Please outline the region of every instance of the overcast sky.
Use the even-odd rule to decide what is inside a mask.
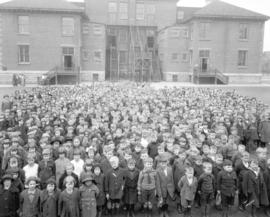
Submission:
[[[222,1],[227,2],[253,11],[267,15],[270,17],[270,0],[224,0]],[[181,0],[178,2],[178,6],[196,6],[200,7],[205,5],[205,0]],[[270,20],[266,22],[265,29],[264,50],[266,51],[270,51]],[[73,1],[81,2],[84,0],[70,0]],[[6,0],[0,0],[0,3],[8,1]]]

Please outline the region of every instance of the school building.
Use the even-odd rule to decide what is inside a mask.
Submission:
[[[264,23],[269,17],[219,1],[214,1],[201,8],[177,7],[177,0],[87,0],[83,3],[74,3],[63,0],[12,0],[0,5],[0,84],[11,83],[13,74],[21,73],[26,76],[26,83],[36,83],[43,77],[47,77],[51,83],[69,83],[77,81],[84,82],[109,80],[110,81],[126,80],[141,81],[176,81],[204,83],[208,82],[217,83],[260,83],[261,77],[261,64],[263,47]]]

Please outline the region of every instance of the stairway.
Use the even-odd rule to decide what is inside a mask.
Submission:
[[[220,84],[227,85],[229,82],[229,77],[225,75],[217,69],[210,69],[206,71],[202,71],[198,69],[193,71],[193,82],[196,84]]]

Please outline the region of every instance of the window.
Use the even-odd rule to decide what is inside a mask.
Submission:
[[[183,34],[183,38],[188,38],[188,29],[187,28],[183,28],[182,33]]]
[[[147,39],[147,44],[148,48],[154,48],[154,46],[155,40],[153,36],[148,36]]]
[[[74,34],[75,27],[75,23],[74,18],[69,17],[66,17],[62,18],[62,34],[65,36],[73,36]]]
[[[248,51],[246,50],[239,50],[238,53],[238,66],[247,66],[247,59]]]
[[[98,64],[101,64],[102,60],[102,51],[101,50],[98,50],[94,51],[94,62]]]
[[[190,31],[190,40],[193,40],[193,26],[191,26]]]
[[[171,61],[174,62],[178,62],[179,58],[178,60],[179,57],[179,54],[177,53],[172,53],[171,57]]]
[[[82,55],[83,61],[88,61],[89,57],[89,50],[85,49],[82,50]]]
[[[239,39],[243,40],[247,40],[248,38],[248,25],[246,24],[240,24],[239,29]]]
[[[29,45],[20,45],[18,46],[19,52],[19,64],[29,64],[30,62],[30,56],[29,49]]]
[[[145,11],[144,10],[145,8],[143,3],[137,3],[136,6],[136,19],[139,20],[144,20],[144,13]]]
[[[184,11],[179,10],[178,12],[177,10],[177,19],[179,20],[183,20],[184,18]]]
[[[108,12],[111,13],[117,13],[117,3],[115,2],[109,2],[108,5]]]
[[[83,23],[82,30],[84,35],[85,34],[89,34],[89,23]]]
[[[74,48],[72,47],[63,47],[62,49],[63,55],[74,55]]]
[[[102,35],[102,27],[103,29],[102,25],[96,24],[94,24],[93,27],[93,31],[94,35]]]
[[[126,43],[128,39],[128,33],[126,29],[121,29],[119,32],[119,41],[122,43]]]
[[[19,16],[18,19],[18,30],[19,34],[29,34],[30,30],[29,32],[29,16]]]
[[[208,50],[200,50],[199,53],[199,57],[202,58],[209,58],[210,56],[210,51]]]
[[[191,48],[189,51],[189,57],[190,65],[192,65],[193,59],[193,50]]]
[[[119,19],[124,20],[128,19],[128,3],[124,2],[120,2],[119,9]]]
[[[128,55],[127,51],[120,51],[119,54],[119,63],[122,64],[126,64],[127,62],[127,58],[128,60],[127,55],[128,57],[127,53]]]
[[[201,22],[199,26],[199,35],[200,39],[209,39],[210,23],[206,22]]]
[[[182,52],[182,62],[187,62],[188,60],[188,55],[185,51],[183,54]]]

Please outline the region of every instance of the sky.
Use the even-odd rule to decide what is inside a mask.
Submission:
[[[260,13],[267,15],[270,17],[270,0],[222,0],[225,2],[254,11]],[[178,4],[176,5],[180,6],[201,7],[205,5],[205,0],[179,0]],[[270,51],[270,20],[266,22],[265,27],[264,46],[264,51]],[[83,0],[68,0],[70,1],[83,2]],[[9,0],[0,0],[0,3],[8,1]]]

